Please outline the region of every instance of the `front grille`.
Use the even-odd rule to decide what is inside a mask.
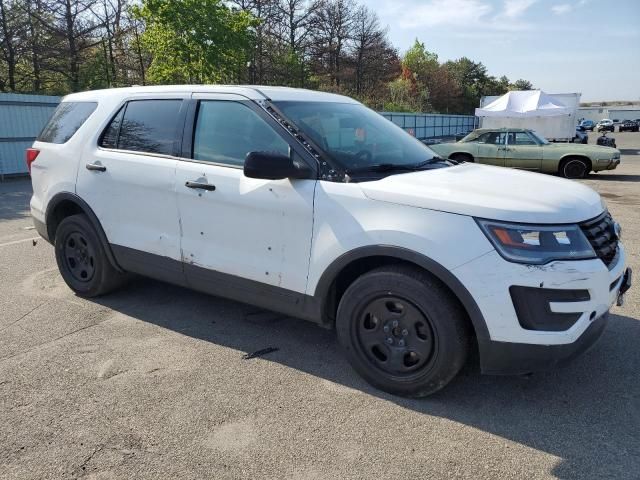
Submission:
[[[579,225],[599,258],[608,266],[610,265],[616,256],[618,244],[618,239],[615,232],[614,226],[614,222],[609,212],[605,211],[604,213],[594,219],[582,223]]]

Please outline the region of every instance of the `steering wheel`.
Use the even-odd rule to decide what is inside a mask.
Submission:
[[[370,163],[372,159],[372,155],[370,151],[366,150],[361,150],[354,154],[354,159],[357,160],[361,160],[366,161],[367,165],[368,164]],[[360,163],[362,162],[357,162]]]

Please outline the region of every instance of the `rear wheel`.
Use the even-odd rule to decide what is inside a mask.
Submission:
[[[590,166],[584,159],[578,158],[570,158],[562,161],[559,169],[559,173],[566,178],[572,179],[576,179],[583,178],[588,174],[590,170]]]
[[[93,297],[105,294],[118,287],[127,278],[113,267],[106,256],[103,245],[93,227],[85,215],[79,214],[70,216],[62,220],[56,230],[55,237],[55,251],[58,268],[63,278],[67,284],[77,295],[85,297]]]
[[[430,275],[417,269],[399,265],[379,268],[361,276],[346,290],[339,304],[336,325],[338,339],[354,369],[374,386],[389,393],[411,397],[423,397],[438,391],[452,380],[464,364],[468,353],[470,333],[465,312],[446,287]]]

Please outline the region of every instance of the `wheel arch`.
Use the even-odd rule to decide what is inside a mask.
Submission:
[[[457,156],[463,156],[469,159],[468,161],[471,162],[475,162],[475,158],[473,154],[465,151],[454,151],[449,154],[447,158],[452,159],[452,157]]]
[[[112,266],[118,271],[122,273],[123,269],[119,266],[103,229],[99,220],[91,208],[84,200],[74,193],[68,192],[62,192],[55,195],[48,203],[45,215],[45,220],[46,230],[49,241],[53,244],[55,241],[56,230],[63,219],[69,216],[77,214],[83,214],[87,217],[94,228],[102,244],[108,259]]]
[[[382,245],[359,247],[340,256],[325,270],[317,284],[314,295],[321,303],[321,314],[323,325],[328,326],[335,321],[335,314],[342,295],[348,286],[357,278],[368,271],[384,265],[401,263],[413,266],[421,269],[432,275],[445,285],[466,311],[476,336],[480,353],[482,358],[483,347],[490,341],[490,337],[486,322],[477,304],[467,289],[449,270],[429,257],[401,247]]]
[[[593,170],[593,162],[591,158],[584,154],[568,153],[560,157],[558,164],[558,170],[560,170],[564,163],[570,160],[575,159],[582,160],[586,162],[589,168],[589,172]]]

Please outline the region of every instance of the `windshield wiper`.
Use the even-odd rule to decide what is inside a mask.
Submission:
[[[359,173],[378,172],[409,171],[416,171],[422,169],[431,164],[444,161],[444,159],[437,157],[433,157],[417,164],[404,164],[382,163],[369,165],[364,167],[360,167],[346,170],[347,174]]]

